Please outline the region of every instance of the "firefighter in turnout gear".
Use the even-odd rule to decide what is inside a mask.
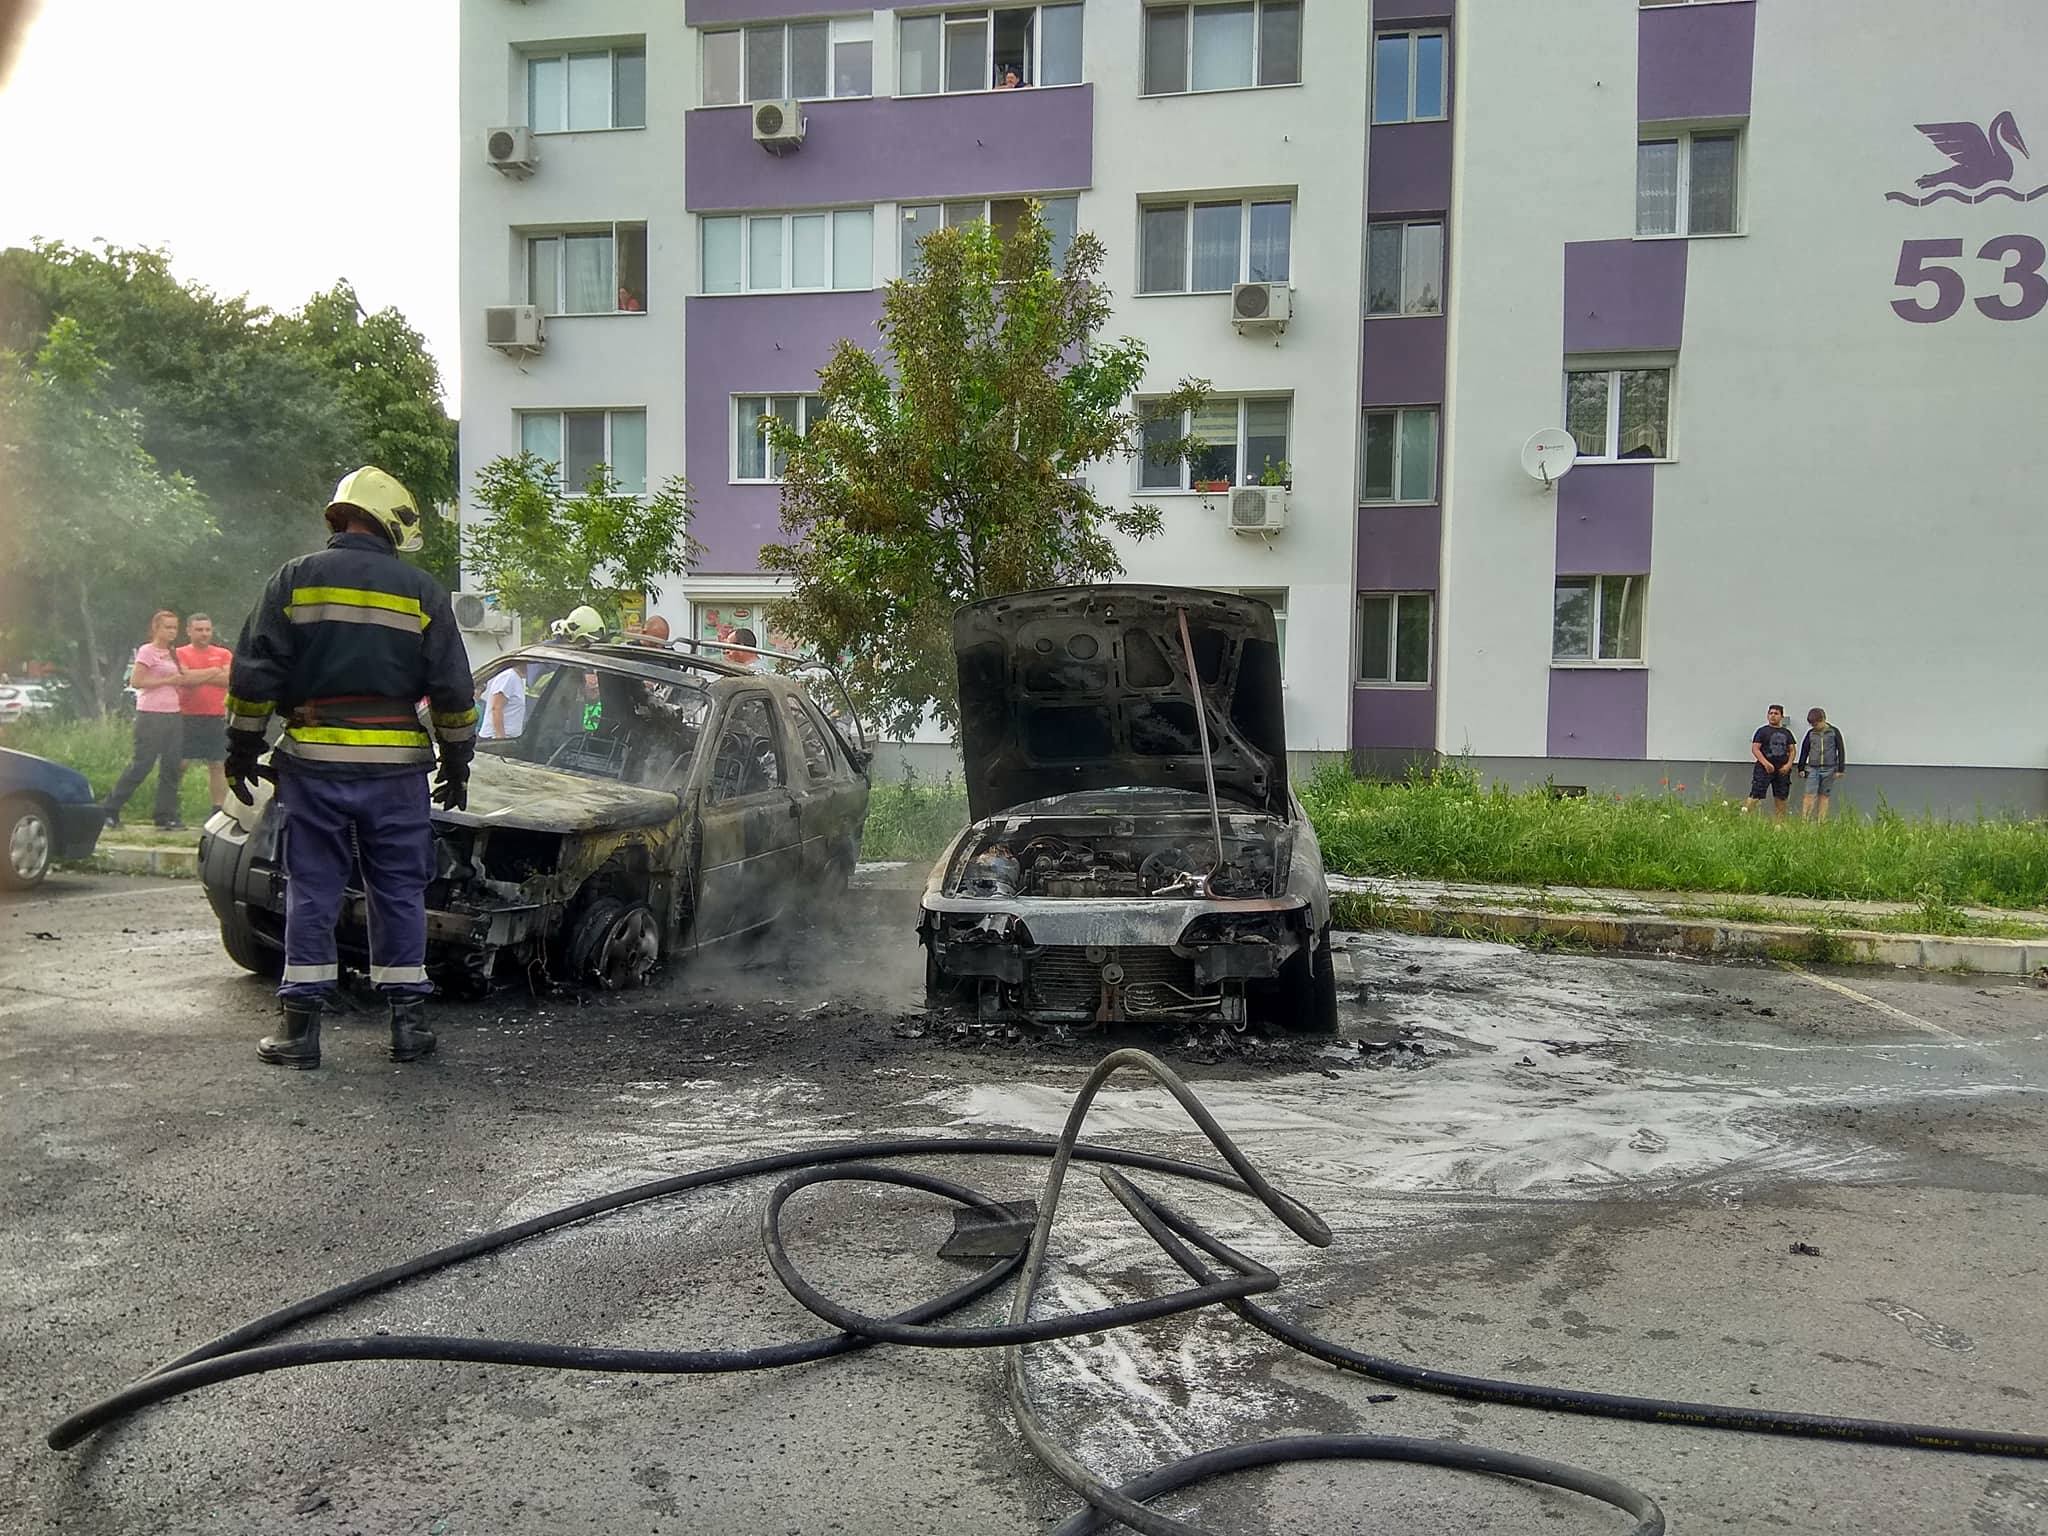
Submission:
[[[423,1024],[426,925],[424,892],[434,868],[428,775],[439,743],[439,772],[431,796],[447,809],[464,808],[478,717],[470,672],[445,589],[397,555],[420,544],[420,513],[406,488],[384,470],[366,466],[341,479],[325,517],[333,533],[324,549],[289,562],[273,576],[240,635],[228,714],[227,776],[233,793],[249,804],[254,777],[274,775],[287,891],[283,1030],[257,1047],[262,1061],[286,1067],[317,1068],[322,1004],[338,980],[336,928],[350,877],[361,862],[371,981],[390,1003],[390,1056],[412,1061],[433,1051],[436,1037]],[[274,712],[286,722],[268,770],[261,768],[267,722]],[[419,714],[424,696],[432,733]]]

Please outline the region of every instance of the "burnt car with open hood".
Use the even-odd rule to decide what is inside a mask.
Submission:
[[[1027,591],[966,606],[952,623],[960,702],[960,736],[971,821],[934,866],[923,895],[920,925],[930,1001],[975,1009],[982,1018],[1074,1023],[1185,1022],[1329,1032],[1337,1028],[1329,896],[1317,837],[1288,786],[1278,633],[1272,609],[1256,599],[1206,590],[1125,584]]]
[[[745,666],[717,647],[671,644],[532,645],[490,663],[476,674],[477,692],[517,698],[517,708],[500,710],[504,734],[480,741],[464,811],[433,811],[435,874],[428,888],[428,965],[439,981],[477,989],[501,978],[630,986],[644,981],[660,961],[761,931],[821,893],[843,888],[857,859],[869,795],[866,746],[835,674],[815,662],[754,650]],[[286,881],[278,844],[279,818],[264,785],[252,807],[233,799],[208,821],[200,843],[200,873],[230,957],[249,971],[275,976],[281,967]],[[338,936],[343,957],[362,963],[367,947],[361,892],[350,890]]]

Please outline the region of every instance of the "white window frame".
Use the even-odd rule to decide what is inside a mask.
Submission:
[[[1440,492],[1439,473],[1441,455],[1442,409],[1434,404],[1396,407],[1365,407],[1361,413],[1359,505],[1368,506],[1427,506],[1437,504]],[[1433,419],[1428,494],[1420,499],[1400,496],[1406,437],[1404,418],[1414,414],[1427,415]],[[1375,416],[1390,416],[1394,418],[1393,495],[1385,497],[1370,496],[1365,483],[1365,463],[1367,438],[1366,419]]]
[[[1607,378],[1605,452],[1600,454],[1580,454],[1577,463],[1670,463],[1676,460],[1675,418],[1677,401],[1675,365],[1668,361],[1653,359],[1644,361],[1609,364],[1567,364],[1564,372],[1561,420],[1570,421],[1570,378],[1576,374],[1606,374]],[[1667,375],[1664,433],[1666,452],[1663,457],[1623,458],[1620,453],[1619,435],[1621,414],[1619,375],[1637,372],[1663,372]]]
[[[1374,29],[1372,33],[1373,56],[1371,90],[1367,105],[1371,126],[1386,126],[1410,123],[1447,121],[1449,116],[1450,54],[1451,45],[1448,30],[1441,28],[1392,28]],[[1378,96],[1378,54],[1380,41],[1395,37],[1408,38],[1408,75],[1405,100],[1406,116],[1382,119],[1377,116]],[[1440,94],[1444,110],[1431,116],[1416,115],[1416,93],[1419,50],[1416,42],[1431,36],[1443,42]]]
[[[1070,3],[1083,11],[1083,73],[1079,80],[1051,85],[1042,85],[1044,33],[1041,18],[1035,13],[1031,27],[1031,55],[1027,77],[1016,89],[1059,89],[1088,83],[1085,46],[1088,21],[1083,0],[1046,0],[1045,4],[1003,5],[896,11],[898,60],[897,96],[912,100],[932,96],[993,93],[1005,89],[994,84],[995,13],[999,11],[1027,11],[1038,13]],[[941,23],[941,41],[938,65],[938,89],[926,92],[910,92],[902,89],[900,62],[902,52],[901,29],[905,21],[938,17]],[[945,85],[947,51],[944,28],[951,22],[969,23],[978,17],[985,21],[987,30],[982,77],[987,83],[973,90],[952,90]]]
[[[563,442],[565,455],[567,435],[565,417],[570,414],[603,416],[604,448],[601,462],[615,469],[614,448],[614,417],[620,414],[633,414],[642,417],[644,439],[646,411],[645,406],[609,407],[577,407],[522,409],[515,411],[515,428],[521,452],[525,451],[524,425],[527,418],[553,416],[557,419],[558,438]],[[559,491],[571,496],[581,494],[581,486],[567,486],[562,479],[562,462],[558,460],[554,463],[555,483]],[[643,487],[637,496],[646,497],[647,467],[643,463],[642,470]]]
[[[1255,0],[1253,20],[1253,50],[1250,65],[1250,80],[1247,84],[1213,87],[1196,87],[1191,84],[1194,77],[1194,42],[1193,11],[1201,8],[1201,0],[1175,4],[1142,4],[1138,63],[1141,99],[1163,99],[1185,95],[1214,94],[1228,91],[1300,88],[1305,61],[1297,55],[1295,80],[1260,83],[1264,35],[1263,16],[1266,0]],[[1150,92],[1143,89],[1149,59],[1146,52],[1149,29],[1146,24],[1152,12],[1177,10],[1189,13],[1183,27],[1182,87],[1179,91]],[[1308,0],[1299,0],[1304,19]]]
[[[872,205],[857,205],[853,207],[750,212],[700,216],[698,242],[698,288],[701,295],[727,297],[756,294],[872,291],[876,285],[873,246],[874,209]],[[824,261],[828,276],[836,271],[837,214],[866,212],[869,216],[868,284],[860,287],[840,288],[834,285],[797,287],[793,285],[794,246],[793,221],[799,217],[825,216],[827,232]],[[739,269],[740,286],[736,289],[712,291],[705,286],[704,247],[710,226],[722,220],[736,222],[740,228]],[[775,287],[752,287],[751,222],[760,219],[780,219],[782,226],[781,253],[781,284]]]
[[[1554,576],[1551,667],[1563,669],[1641,669],[1647,666],[1646,656],[1602,658],[1599,654],[1605,603],[1605,583],[1612,579],[1634,584],[1641,613],[1641,635],[1645,654],[1649,635],[1647,619],[1647,573],[1618,572],[1593,574],[1575,573]],[[1585,656],[1560,655],[1556,650],[1555,591],[1568,583],[1590,583],[1592,609],[1588,637],[1590,654]]]
[[[907,258],[903,248],[903,225],[908,214],[931,209],[939,210],[939,228],[948,227],[945,215],[947,209],[972,204],[980,206],[980,221],[992,223],[992,207],[995,202],[1038,202],[1043,209],[1060,202],[1073,203],[1075,212],[1075,235],[1079,234],[1078,213],[1078,192],[1057,192],[986,198],[951,198],[939,200],[904,201],[897,204],[896,227],[896,253],[901,277],[911,277],[920,269],[915,261]],[[1055,259],[1056,266],[1065,253],[1061,251]]]
[[[1677,151],[1677,175],[1674,196],[1674,230],[1665,232],[1644,233],[1640,228],[1641,212],[1638,201],[1636,240],[1726,238],[1743,234],[1744,192],[1746,177],[1746,133],[1740,123],[1720,126],[1658,131],[1647,127],[1639,131],[1636,197],[1640,199],[1640,150],[1644,145],[1676,143]],[[1734,175],[1733,228],[1695,233],[1690,229],[1693,144],[1696,137],[1734,140]],[[1704,3],[1704,0],[1665,0],[1665,3]]]
[[[1145,197],[1139,201],[1137,242],[1137,275],[1132,289],[1135,297],[1169,297],[1226,292],[1230,289],[1197,289],[1192,286],[1195,249],[1193,223],[1195,206],[1220,206],[1233,200],[1225,194],[1212,197]],[[1143,288],[1145,265],[1144,234],[1146,212],[1178,208],[1186,214],[1184,259],[1182,266],[1182,288],[1153,290]],[[1297,287],[1293,238],[1298,208],[1296,193],[1247,194],[1239,199],[1238,266],[1235,282],[1250,281],[1251,210],[1254,205],[1284,204],[1289,208],[1288,286]]]
[[[872,14],[865,16],[795,18],[702,28],[699,37],[699,106],[714,110],[730,107],[750,107],[756,104],[747,94],[745,33],[749,30],[781,29],[782,37],[782,72],[784,88],[794,85],[791,28],[798,25],[828,25],[825,94],[778,98],[809,101],[870,99],[873,95],[874,62]],[[708,63],[709,38],[726,35],[738,38],[738,77],[735,83],[739,100],[714,102],[704,99],[711,72]],[[842,96],[837,91],[837,52],[841,44],[866,42],[870,46],[869,90]]]
[[[1424,689],[1433,686],[1435,631],[1435,591],[1391,590],[1387,591],[1362,591],[1357,594],[1354,641],[1356,654],[1353,670],[1353,687],[1393,689]],[[1428,604],[1429,630],[1425,656],[1424,676],[1420,679],[1398,679],[1399,663],[1400,604],[1407,600],[1420,600]],[[1389,676],[1383,679],[1364,677],[1366,605],[1370,599],[1387,599],[1387,651]]]
[[[782,483],[782,476],[774,473],[772,451],[763,443],[763,462],[766,473],[760,477],[742,477],[738,475],[740,452],[740,418],[739,405],[742,400],[762,400],[765,406],[764,421],[777,401],[795,400],[798,406],[798,429],[801,434],[807,435],[815,419],[822,419],[824,412],[823,395],[816,393],[736,391],[729,398],[728,484],[737,485],[769,485]],[[812,412],[816,401],[816,418]]]
[[[1287,451],[1281,460],[1291,466],[1295,425],[1291,392],[1255,392],[1237,395],[1221,394],[1210,396],[1205,404],[1216,405],[1228,400],[1235,404],[1237,426],[1235,443],[1237,475],[1230,489],[1260,484],[1249,463],[1247,421],[1249,404],[1283,402],[1287,410]],[[1147,463],[1141,437],[1136,466],[1137,494],[1140,498],[1168,495],[1227,495],[1228,491],[1205,491],[1195,489],[1189,461],[1184,458],[1179,461],[1179,486],[1146,486],[1144,476]],[[1185,438],[1193,431],[1192,412],[1180,413],[1179,436]],[[1139,409],[1143,415],[1144,403],[1141,399]]]
[[[1442,214],[1429,217],[1373,220],[1369,222],[1365,249],[1368,260],[1366,276],[1366,318],[1372,320],[1440,316],[1445,313],[1445,271],[1448,259],[1446,219]],[[1371,237],[1374,229],[1399,228],[1402,232],[1401,269],[1396,287],[1402,296],[1399,308],[1375,312],[1370,306],[1374,275],[1370,268]],[[1437,230],[1437,260],[1434,286],[1438,305],[1432,309],[1410,309],[1405,306],[1410,264],[1409,240],[1411,232],[1420,229]]]
[[[521,252],[525,277],[523,288],[526,303],[532,301],[533,265],[533,247],[536,241],[548,240],[557,242],[555,295],[552,305],[541,305],[543,314],[552,319],[645,313],[651,289],[648,273],[642,269],[641,309],[625,310],[617,307],[617,292],[622,285],[619,263],[619,230],[638,229],[642,238],[643,268],[652,264],[647,245],[647,223],[643,220],[620,220],[609,223],[521,229],[518,233],[522,240]],[[564,238],[608,234],[613,246],[613,272],[610,286],[615,305],[611,309],[569,311],[561,307],[565,299],[566,267],[560,245]]]
[[[543,136],[569,133],[641,131],[645,129],[646,44],[643,38],[637,46],[577,47],[519,50],[519,57],[525,68],[526,118],[530,131]],[[569,59],[576,56],[606,54],[610,81],[608,97],[607,124],[600,128],[568,128]],[[559,115],[564,127],[557,129],[533,128],[534,104],[532,89],[532,64],[551,60],[561,61],[563,75]],[[642,59],[643,85],[643,123],[620,126],[616,121],[618,110],[617,60],[621,54],[639,54]]]

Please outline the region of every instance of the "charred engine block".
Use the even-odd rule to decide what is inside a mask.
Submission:
[[[1275,872],[1271,850],[1262,843],[1246,841],[1232,850],[1233,859],[1219,864],[1214,843],[1205,837],[1165,843],[1141,854],[1114,846],[1053,835],[1033,837],[1014,850],[1006,841],[988,844],[969,859],[962,874],[961,894],[984,898],[1032,897],[1052,899],[1190,897],[1201,894],[1205,876],[1208,895],[1254,897],[1272,892]]]

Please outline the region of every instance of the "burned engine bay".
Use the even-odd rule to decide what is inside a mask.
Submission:
[[[1219,859],[1210,816],[1176,808],[1142,815],[1018,812],[986,820],[962,835],[939,888],[928,896],[924,935],[938,979],[934,1002],[972,1006],[983,1017],[1086,1024],[1152,1020],[1207,1021],[1240,1027],[1284,1008],[1290,982],[1307,966],[1318,918],[1288,887],[1296,840],[1290,826],[1260,814],[1234,813],[1219,817],[1224,841]]]
[[[1287,829],[1266,817],[1246,815],[1223,818],[1224,844],[1220,860],[1207,816],[1148,817],[1142,833],[1136,818],[1089,816],[1000,818],[981,825],[965,842],[949,883],[953,894],[981,899],[1240,898],[1273,896],[1285,874]]]

